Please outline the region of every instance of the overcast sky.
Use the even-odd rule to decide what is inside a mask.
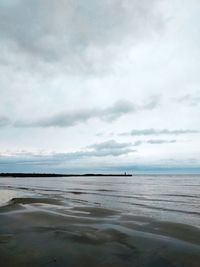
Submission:
[[[19,171],[82,172],[87,171],[110,172],[178,169],[184,171],[200,171],[200,15],[200,0],[194,0],[42,0],[0,0],[0,172]]]

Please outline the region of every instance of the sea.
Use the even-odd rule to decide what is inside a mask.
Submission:
[[[200,267],[200,175],[151,175],[118,176],[94,176],[90,177],[82,176],[72,177],[0,178],[0,267],[34,266],[66,267],[64,266],[120,267]]]

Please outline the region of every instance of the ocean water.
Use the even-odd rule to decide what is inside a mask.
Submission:
[[[131,177],[70,177],[48,178],[0,178],[0,267],[31,266],[109,266],[180,267],[200,267],[200,176],[196,175],[135,175]]]

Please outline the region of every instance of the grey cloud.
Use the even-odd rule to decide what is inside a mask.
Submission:
[[[142,140],[138,140],[134,142],[134,146],[139,146],[143,144],[145,142]]]
[[[175,99],[175,102],[184,103],[192,107],[198,106],[200,103],[200,92],[195,93],[197,94],[186,94],[183,96]]]
[[[119,143],[114,140],[109,140],[107,141],[95,144],[88,146],[88,148],[92,148],[99,151],[110,149],[114,149],[112,150],[126,148],[132,146],[132,143]]]
[[[161,102],[161,98],[160,100],[161,97],[158,95],[153,96],[151,97],[149,102],[145,104],[143,104],[145,105],[141,108],[149,110],[153,109],[158,106]]]
[[[137,151],[130,148],[107,148],[109,149],[96,150],[84,152],[77,152],[69,156],[73,156],[77,158],[82,157],[98,157],[113,156],[118,157],[116,156],[126,155],[130,153],[131,152],[135,152]]]
[[[0,116],[0,127],[2,127],[6,126],[10,124],[10,120],[6,117],[4,116]]]
[[[97,143],[91,145],[86,147],[85,150],[71,153],[67,153],[63,154],[63,156],[64,158],[69,160],[76,159],[91,157],[95,157],[116,156],[126,155],[130,153],[130,152],[134,152],[137,151],[132,149],[133,145],[132,143],[120,143],[114,140],[108,140],[108,141]]]
[[[82,1],[62,0],[58,1],[52,0],[37,0],[33,1],[29,0],[20,0],[16,1],[1,1],[0,6],[0,25],[1,39],[21,52],[42,60],[48,62],[64,61],[68,69],[73,68],[78,68],[83,70],[86,68],[95,68],[95,60],[98,55],[103,55],[107,48],[120,46],[124,42],[134,43],[136,40],[140,40],[155,32],[159,31],[163,27],[163,23],[157,7],[160,1],[156,0],[152,0],[148,1],[144,0],[136,1],[138,0],[112,0],[108,1],[88,0]],[[106,58],[102,60],[105,62]]]
[[[151,140],[147,140],[146,143],[151,144],[165,144],[174,143],[177,141],[175,139],[171,140],[167,140],[157,139],[153,139]]]
[[[94,118],[99,115],[95,112],[98,110],[89,109],[87,110],[83,110],[65,113],[64,112],[59,114],[37,120],[32,122],[30,121],[17,121],[15,124],[16,127],[49,127],[53,126],[60,127],[69,127],[83,122],[87,122],[89,119]]]
[[[61,154],[62,157],[68,160],[74,160],[83,158],[94,157],[100,157],[111,156],[118,157],[116,156],[126,155],[130,153],[130,152],[134,152],[137,150],[132,149],[132,146],[134,146],[130,143],[119,143],[114,140],[108,140],[108,141],[91,145],[85,148],[84,150],[71,153],[67,153]]]
[[[68,127],[72,126],[89,121],[90,119],[94,119],[96,118],[101,120],[110,122],[114,120],[118,119],[122,116],[127,114],[132,113],[138,112],[143,110],[147,110],[151,109],[155,107],[155,103],[152,107],[152,105],[145,104],[147,103],[140,105],[134,105],[133,103],[123,100],[125,101],[119,101],[115,103],[110,107],[104,108],[98,108],[79,110],[77,111],[65,112],[55,115],[36,120],[37,121],[18,121],[14,124],[16,128],[17,127]]]
[[[164,144],[175,143],[176,141],[175,139],[171,140],[159,139],[139,140],[136,141],[132,143],[130,142],[121,142],[119,143],[112,139],[107,141],[95,144],[88,146],[88,148],[91,148],[97,151],[102,151],[111,150],[115,151],[116,150],[126,149],[132,147],[139,146],[143,144]]]
[[[171,140],[157,139],[152,139],[148,140],[138,140],[134,142],[134,146],[139,146],[146,143],[147,144],[153,144],[151,145],[156,144],[165,144],[176,143],[176,140],[175,139]]]
[[[114,104],[114,105],[99,112],[103,119],[110,121],[114,120],[120,117],[125,114],[133,112],[137,112],[140,108],[139,106],[135,105],[132,103],[128,101],[119,101]],[[143,107],[144,106],[140,107],[143,108]],[[146,109],[145,107],[144,109]]]
[[[196,134],[200,133],[200,130],[196,129],[177,129],[173,130],[165,129],[160,129],[148,128],[150,129],[146,129],[136,130],[136,129],[129,132],[124,133],[120,133],[119,135],[126,136],[138,136],[145,135],[143,136],[154,135],[175,135],[192,134]]]
[[[97,138],[98,137],[100,137],[104,136],[104,132],[100,132],[96,133]]]

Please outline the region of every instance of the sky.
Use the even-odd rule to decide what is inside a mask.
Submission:
[[[0,0],[0,172],[50,172],[71,173],[94,172],[125,172],[146,171],[157,172],[161,171],[200,172],[200,28],[200,0],[194,0],[68,0]]]

